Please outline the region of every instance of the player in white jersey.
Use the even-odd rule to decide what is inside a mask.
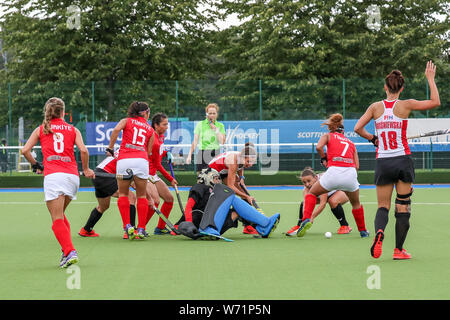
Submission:
[[[351,232],[352,228],[350,228],[345,216],[344,210],[342,205],[349,201],[347,196],[342,190],[333,190],[317,197],[317,206],[312,213],[311,222],[325,209],[327,203],[328,203],[333,214],[341,225],[337,232],[339,234],[347,234]],[[298,178],[301,180],[304,186],[303,193],[303,197],[307,194],[314,183],[320,179],[323,173],[316,174],[311,167],[306,167]],[[284,234],[287,236],[295,236],[297,233],[303,218],[303,206],[304,202],[302,200],[299,210],[299,219],[297,224]]]
[[[373,258],[380,258],[382,251],[382,242],[384,238],[384,231],[388,222],[388,213],[390,209],[391,199],[394,187],[396,188],[395,212],[396,222],[395,230],[396,236],[396,244],[393,257],[396,260],[408,259],[412,257],[403,247],[410,224],[409,224],[411,204],[412,186],[414,179],[414,167],[406,135],[408,120],[411,111],[422,111],[431,109],[439,106],[440,102],[438,90],[434,80],[436,68],[432,61],[427,61],[425,73],[430,89],[430,99],[422,101],[412,99],[404,100],[399,100],[400,93],[404,90],[404,78],[399,70],[393,70],[385,79],[385,88],[387,99],[373,103],[355,125],[354,131],[364,138],[372,142],[377,148],[377,156],[375,172],[375,180],[378,203],[378,208],[375,219],[375,228],[377,232],[370,251]],[[376,134],[369,133],[365,128],[371,119],[375,120]]]

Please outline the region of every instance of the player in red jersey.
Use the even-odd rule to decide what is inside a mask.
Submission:
[[[319,140],[316,149],[321,158],[322,164],[327,167],[327,171],[323,175],[311,188],[309,193],[305,195],[304,204],[304,213],[301,225],[297,233],[297,237],[303,237],[308,229],[312,226],[311,217],[313,211],[316,204],[316,198],[322,194],[327,193],[333,190],[341,190],[345,192],[352,206],[352,212],[361,237],[368,237],[369,234],[365,227],[364,210],[359,199],[359,183],[357,179],[357,171],[359,168],[359,158],[355,146],[352,141],[345,137],[343,133],[343,116],[339,113],[331,115],[325,125],[327,125],[330,132],[322,136]],[[327,147],[327,153],[324,152],[324,147]]]
[[[422,111],[434,108],[440,105],[439,93],[434,79],[436,68],[432,61],[428,61],[426,66],[425,73],[430,89],[430,99],[422,101],[412,99],[404,100],[398,100],[404,86],[404,78],[399,70],[394,70],[386,76],[384,87],[387,99],[371,104],[364,114],[355,125],[354,130],[360,136],[369,140],[377,147],[375,178],[378,206],[375,219],[375,228],[376,234],[370,250],[372,257],[379,258],[382,252],[382,244],[384,237],[384,232],[388,222],[388,217],[394,185],[396,190],[395,211],[396,224],[395,228],[396,242],[393,259],[397,260],[410,259],[411,256],[403,247],[410,225],[412,185],[415,177],[414,166],[406,135],[408,120],[411,111]],[[376,134],[371,134],[364,128],[374,118]]]
[[[161,113],[157,113],[152,118],[152,126],[155,132],[155,136],[152,153],[149,159],[149,182],[147,185],[147,197],[149,200],[148,215],[147,213],[146,225],[154,213],[153,204],[155,207],[159,207],[160,198],[162,198],[164,202],[161,207],[161,212],[168,218],[173,207],[174,199],[168,187],[157,174],[158,171],[169,181],[171,185],[175,187],[178,183],[164,168],[161,163],[163,156],[171,157],[171,153],[164,150],[164,135],[168,128],[169,123],[167,115]],[[157,226],[154,231],[154,235],[160,235],[171,234],[165,227],[165,222],[160,218]]]
[[[89,154],[79,130],[64,121],[65,107],[63,100],[54,97],[49,99],[45,104],[44,110],[45,116],[42,124],[34,130],[22,150],[24,156],[31,164],[35,173],[44,173],[44,191],[46,204],[52,219],[52,229],[56,238],[60,244],[63,252],[60,262],[60,267],[65,268],[79,261],[77,252],[73,245],[70,232],[70,225],[65,215],[65,211],[71,200],[76,199],[80,181],[74,153],[74,144],[80,149],[83,171],[84,175],[89,178],[95,178],[94,172],[88,166]],[[36,161],[31,153],[32,148],[40,141],[43,155],[43,165]]]
[[[342,190],[333,190],[317,197],[317,203],[318,205],[314,210],[311,217],[311,223],[313,223],[315,218],[325,209],[327,203],[328,203],[333,214],[341,225],[337,232],[339,234],[349,234],[352,230],[345,217],[345,213],[342,205],[349,201],[347,196]],[[311,167],[306,167],[302,172],[299,178],[302,182],[304,186],[303,193],[303,198],[309,193],[310,189],[321,177],[324,173],[316,174]],[[285,233],[288,236],[292,236],[296,235],[298,230],[300,227],[303,217],[303,209],[304,203],[302,200],[299,210],[299,217],[297,225],[293,227]]]
[[[117,180],[113,177],[106,177],[96,176],[93,182],[95,189],[95,193],[98,204],[91,212],[89,217],[84,227],[82,227],[78,233],[80,236],[87,237],[97,237],[100,235],[93,230],[93,229],[96,224],[101,218],[103,214],[110,206],[111,197],[118,198],[118,187]],[[101,162],[97,166],[93,172],[116,174],[117,156],[118,158],[119,150],[115,150],[114,156],[109,155]],[[128,196],[130,203],[130,225],[135,226],[136,207],[135,206],[136,198],[133,192],[130,189]],[[124,239],[128,239],[128,235],[125,231]]]
[[[257,153],[253,143],[247,142],[241,151],[230,151],[222,153],[215,157],[209,162],[208,166],[218,172],[224,184],[231,188],[235,193],[235,194],[250,204],[256,199],[244,192],[245,184],[244,169],[249,168],[256,163]],[[248,234],[259,235],[256,229],[245,221],[243,221],[244,225],[243,233]]]
[[[154,130],[147,122],[150,115],[150,109],[147,103],[135,101],[131,103],[128,109],[128,117],[120,120],[112,132],[107,152],[113,155],[113,149],[120,132],[122,131],[122,139],[117,164],[117,174],[127,174],[126,169],[131,169],[134,175],[133,179],[136,191],[137,203],[136,205],[138,218],[138,230],[137,235],[140,239],[144,238],[145,225],[148,208],[148,203],[146,197],[146,188],[148,176],[148,160],[151,154],[154,137]],[[130,202],[128,197],[131,180],[118,180],[119,197],[117,202],[122,219],[124,229],[128,234],[130,241],[136,237],[134,228],[130,223]]]

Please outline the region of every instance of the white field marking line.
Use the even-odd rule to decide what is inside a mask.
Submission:
[[[414,202],[413,200],[412,205],[450,205],[450,202],[436,203],[430,203]],[[283,204],[287,205],[296,204],[300,204],[300,202],[262,202],[258,201],[258,203],[264,204]],[[376,202],[363,202],[361,203],[368,204],[379,204]]]
[[[45,201],[37,202],[14,202],[0,201],[0,205],[24,205],[22,204],[31,205],[45,205]],[[293,205],[297,205],[301,203],[299,202],[261,202],[257,202],[262,204]],[[434,203],[412,202],[412,205],[450,205],[450,202]],[[70,203],[71,204],[96,204],[98,203],[93,201],[91,202],[84,202],[75,200]],[[377,204],[377,202],[362,202],[365,204]],[[111,201],[111,204],[117,203],[117,201]]]

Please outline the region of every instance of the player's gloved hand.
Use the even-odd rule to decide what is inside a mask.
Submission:
[[[38,162],[36,162],[36,163],[32,165],[33,172],[36,173],[40,173],[44,171],[44,168],[42,164]],[[39,170],[41,172],[36,172]]]
[[[378,141],[379,143],[378,138],[376,135],[373,135],[373,138],[370,140],[369,141],[376,147],[378,147]]]
[[[173,157],[172,153],[168,151],[166,155],[167,158],[169,162],[173,162]]]
[[[178,227],[178,231],[185,236],[195,240],[201,237],[202,236],[197,228],[192,222],[188,221],[184,221],[180,223]]]

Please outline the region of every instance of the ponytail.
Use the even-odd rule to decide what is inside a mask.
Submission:
[[[343,132],[343,128],[344,128],[342,121],[343,123],[343,117],[340,113],[336,113],[334,114],[333,114],[328,118],[326,122],[322,123],[322,127],[323,125],[327,125],[330,132],[334,132],[338,131],[339,132]]]
[[[52,119],[60,118],[64,115],[65,105],[63,100],[59,98],[54,97],[52,98],[51,98],[45,103],[44,108],[44,119],[42,123],[43,129],[43,133],[46,134],[52,133],[53,134],[50,123]]]

